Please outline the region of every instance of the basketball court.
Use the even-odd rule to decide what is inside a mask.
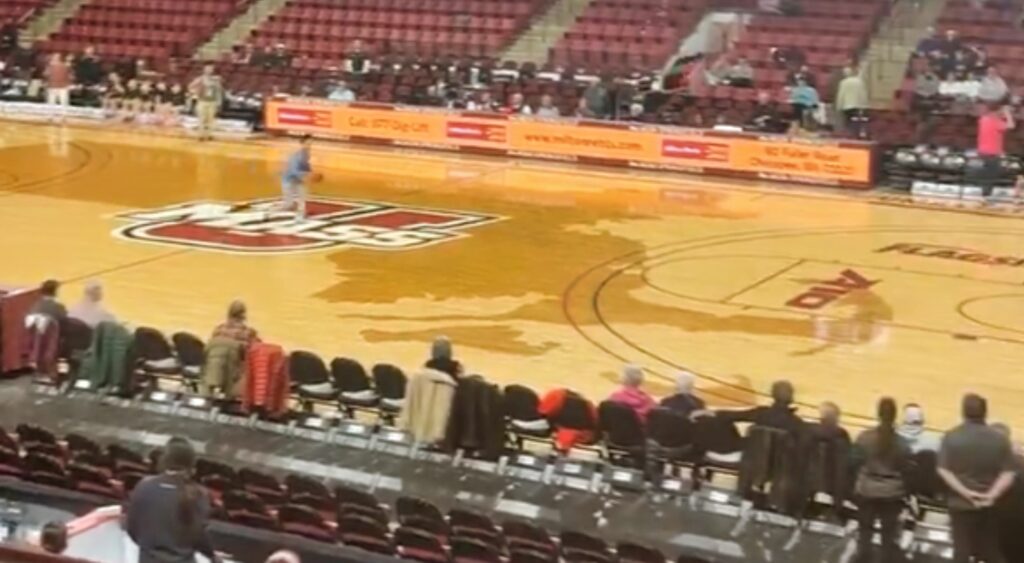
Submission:
[[[836,400],[850,426],[868,423],[879,394],[923,404],[932,427],[945,428],[957,422],[959,395],[970,389],[990,397],[991,417],[1024,432],[1024,377],[1024,223],[1009,213],[927,208],[859,193],[738,183],[720,179],[322,143],[314,144],[314,166],[326,175],[313,194],[307,223],[267,219],[260,210],[279,194],[279,169],[295,141],[200,143],[163,134],[2,123],[0,127],[0,283],[31,286],[50,276],[67,282],[61,298],[71,305],[87,279],[103,281],[109,308],[121,319],[171,332],[185,329],[206,337],[236,297],[248,302],[251,322],[265,340],[331,357],[350,356],[368,365],[388,361],[411,371],[425,360],[433,337],[447,334],[467,369],[502,384],[520,382],[540,390],[567,385],[598,401],[614,388],[620,366],[629,361],[646,367],[652,393],[666,395],[679,368],[700,374],[699,390],[715,406],[757,403],[774,378],[792,379],[808,416],[820,400]]]

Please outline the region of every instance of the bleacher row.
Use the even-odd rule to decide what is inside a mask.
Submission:
[[[548,0],[466,0],[438,3],[421,0],[293,0],[253,31],[246,41],[258,47],[284,43],[294,58],[294,68],[274,77],[241,70],[239,80],[247,90],[270,91],[266,78],[290,91],[311,81],[311,72],[338,65],[359,39],[366,53],[376,58],[393,53],[414,54],[427,60],[446,56],[495,58],[552,5]],[[92,0],[80,8],[42,47],[48,51],[77,52],[92,43],[104,57],[149,57],[154,68],[162,68],[169,57],[186,57],[247,7],[250,0],[145,0]],[[804,0],[799,15],[754,14],[726,56],[730,61],[744,56],[755,68],[755,89],[770,92],[780,101],[791,70],[774,61],[771,51],[778,48],[799,48],[810,71],[819,78],[818,91],[826,101],[831,97],[822,82],[838,68],[855,62],[890,6],[879,0]],[[548,53],[551,65],[625,74],[660,70],[708,9],[715,6],[705,0],[594,0]],[[1001,66],[1013,92],[1020,93],[1024,74],[1015,63],[1024,59],[1024,32],[1016,25],[1011,10],[974,6],[966,0],[948,2],[937,24],[942,28],[957,29],[967,44],[984,46],[990,61]],[[886,142],[913,143],[918,128],[908,113],[913,84],[909,78],[900,91],[895,128],[874,127]],[[697,96],[712,101],[705,107],[742,116],[750,96],[735,89],[717,88]],[[403,76],[392,82],[360,86],[360,98],[376,101],[393,101],[407,98]],[[19,0],[0,7],[15,17],[52,4],[51,0]],[[556,90],[556,102],[565,111],[572,111],[576,97],[561,98]],[[969,145],[968,135],[953,135],[960,146]],[[527,94],[538,85],[524,84]],[[750,1],[739,7],[752,10]],[[884,123],[895,123],[886,113]],[[945,134],[935,140],[946,143]]]
[[[494,56],[529,25],[531,17],[547,6],[545,0],[474,0],[459,2],[430,2],[422,1],[386,2],[375,6],[350,2],[311,0],[293,0],[253,32],[250,41],[260,46],[282,43],[297,55],[324,56],[345,54],[354,40],[360,40],[369,53],[403,52],[430,55],[467,54],[475,56]]]
[[[578,531],[566,530],[553,537],[548,530],[522,520],[508,520],[498,526],[488,515],[455,507],[446,513],[426,500],[409,497],[398,498],[393,510],[371,493],[339,483],[329,484],[305,475],[290,473],[283,478],[249,467],[238,468],[210,459],[200,458],[196,465],[193,478],[209,492],[214,518],[259,529],[293,534],[317,541],[339,544],[381,554],[429,563],[553,563],[557,561],[596,563],[666,563],[665,555],[654,549],[624,540],[612,548],[603,539]],[[83,434],[69,434],[62,439],[40,426],[21,424],[13,435],[0,428],[0,474],[44,485],[75,490],[115,501],[124,500],[139,481],[158,471],[161,450],[152,450],[148,456],[113,442],[104,447]],[[678,561],[696,563],[700,560],[683,556]]]
[[[200,45],[245,10],[253,0],[91,0],[65,21],[62,27],[45,42],[44,47],[48,51],[78,52],[90,45],[95,46],[101,55],[116,57],[141,57],[163,59],[173,56],[186,57]]]

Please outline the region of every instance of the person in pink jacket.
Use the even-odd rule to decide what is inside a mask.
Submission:
[[[641,389],[644,379],[644,374],[640,367],[633,365],[627,365],[623,370],[621,381],[623,385],[610,396],[609,400],[626,405],[636,412],[641,421],[646,421],[647,413],[657,406],[655,399]]]

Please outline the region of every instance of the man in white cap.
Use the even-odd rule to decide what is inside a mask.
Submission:
[[[102,322],[116,322],[115,316],[108,311],[102,304],[103,292],[101,284],[95,280],[91,280],[86,283],[84,291],[83,299],[69,311],[69,316],[80,320],[89,326],[94,328]]]
[[[903,409],[903,421],[897,428],[897,434],[907,441],[913,454],[923,451],[938,452],[942,438],[939,433],[928,430],[924,427],[925,420],[922,407],[915,403],[907,403]]]

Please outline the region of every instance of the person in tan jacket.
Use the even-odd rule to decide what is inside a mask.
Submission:
[[[423,368],[410,378],[407,389],[405,404],[398,421],[398,427],[410,433],[416,441],[426,444],[433,444],[443,439],[446,432],[453,399],[457,385],[455,379],[446,373],[430,368]]]

